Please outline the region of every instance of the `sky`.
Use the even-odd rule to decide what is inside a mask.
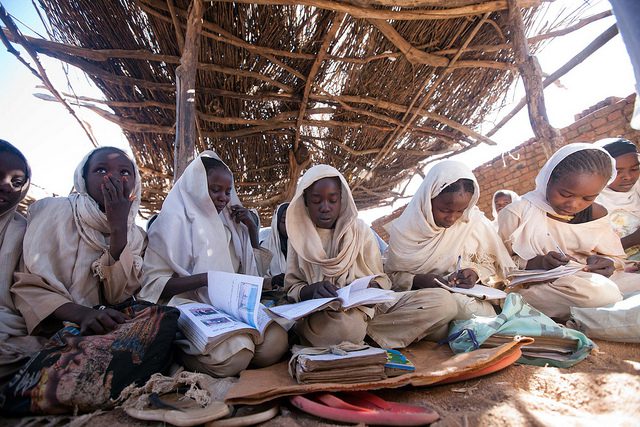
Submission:
[[[38,88],[42,83],[4,49],[0,53],[0,87],[4,88],[0,107],[0,137],[17,146],[29,160],[33,174],[31,194],[37,198],[52,194],[67,195],[72,186],[74,169],[86,153],[93,147],[82,129],[61,104],[35,98],[34,93],[49,94],[46,89]],[[562,128],[574,122],[574,115],[610,96],[625,97],[633,93],[634,81],[630,62],[623,43],[619,35],[559,80],[562,85],[551,85],[545,91],[546,106],[551,125]],[[578,31],[555,39],[537,55],[544,73],[550,74],[616,21],[612,16],[589,25]],[[524,142],[533,136],[525,108],[500,131],[493,136],[496,146],[482,145],[454,158],[473,168]],[[102,94],[81,71],[40,54],[40,59],[55,87],[62,92],[70,92],[69,81],[79,95],[103,98]],[[90,126],[99,144],[119,147],[130,153],[127,141],[119,127],[89,111],[76,108],[77,115]],[[3,3],[25,35],[37,37],[47,34],[30,1],[10,0]],[[554,7],[586,3],[590,5],[588,16],[611,8],[605,0],[555,0]],[[360,217],[369,223],[408,202],[403,200],[390,207],[360,211]],[[490,117],[479,129],[480,133],[487,133],[499,119],[511,109],[508,104],[504,109]],[[519,79],[507,98],[516,104],[525,93]],[[409,186],[409,192],[415,192],[421,179],[414,179]],[[34,63],[19,46],[15,45],[29,63]]]

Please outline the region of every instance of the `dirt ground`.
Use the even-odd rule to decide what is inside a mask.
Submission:
[[[401,389],[378,391],[374,392],[385,399],[431,407],[441,414],[441,419],[433,426],[491,426],[550,425],[569,426],[573,425],[607,427],[640,425],[640,344],[627,344],[596,341],[599,347],[589,358],[570,369],[547,368],[524,365],[513,365],[500,372],[482,378],[454,384],[424,388],[406,387]],[[158,424],[137,421],[129,417],[121,410],[115,410],[88,418],[45,418],[25,420],[7,419],[1,421],[0,425],[45,426],[63,425],[99,427],[143,426]],[[338,425],[304,414],[283,401],[281,415],[262,425],[265,426],[302,427]]]

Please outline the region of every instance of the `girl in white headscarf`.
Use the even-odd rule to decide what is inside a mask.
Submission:
[[[596,200],[600,204],[604,206],[609,212],[612,226],[621,239],[622,244],[629,259],[640,262],[640,180],[640,164],[637,145],[623,138],[604,144],[600,142],[595,143],[603,148],[615,159],[617,175],[615,180],[610,183],[600,194]]]
[[[34,203],[28,211],[28,223],[24,239],[24,261],[27,273],[16,273],[17,281],[12,288],[15,303],[25,319],[28,330],[33,334],[55,332],[64,320],[79,324],[82,334],[101,334],[112,330],[117,324],[125,321],[124,315],[113,309],[98,310],[91,307],[103,304],[116,304],[131,298],[140,288],[142,257],[146,243],[145,233],[135,223],[141,192],[140,177],[135,163],[122,151],[113,147],[102,147],[91,151],[81,162],[74,173],[74,191],[67,197],[45,198]]]
[[[492,201],[492,216],[493,220],[492,223],[495,229],[498,230],[498,223],[497,218],[500,211],[505,207],[510,204],[520,199],[520,196],[515,192],[511,190],[505,189],[500,189],[493,194]]]
[[[430,169],[420,187],[400,217],[387,226],[390,237],[387,262],[385,268],[397,290],[432,288],[439,288],[439,281],[469,288],[478,282],[490,285],[505,278],[507,271],[515,267],[504,246],[489,221],[476,206],[479,195],[479,186],[471,170],[460,162],[448,160],[439,163]],[[458,293],[452,293],[448,303],[456,305],[458,312],[456,318],[467,319],[473,314],[492,316],[496,314],[490,303],[465,296]]]
[[[357,217],[357,209],[348,185],[343,176],[333,167],[326,165],[317,165],[308,170],[301,179],[287,211],[286,224],[289,240],[285,285],[289,298],[296,301],[335,296],[337,289],[348,285],[356,279],[372,275],[376,276],[369,285],[387,289],[391,289],[391,283],[383,270],[381,256],[376,240],[369,226]],[[442,298],[449,293],[397,292],[395,301],[378,305],[374,308],[359,307],[345,311],[325,310],[312,314],[296,323],[296,330],[304,344],[316,346],[334,345],[343,341],[362,342],[367,335],[382,347],[401,348],[421,339],[440,339],[446,336],[448,324],[455,314],[455,304],[444,304]]]
[[[271,256],[270,252],[259,246],[257,226],[248,209],[242,206],[233,186],[233,177],[230,170],[213,151],[205,151],[190,163],[169,193],[157,218],[149,230],[149,243],[145,258],[145,275],[140,297],[151,302],[166,302],[170,305],[177,305],[189,302],[211,303],[207,290],[207,271],[217,271],[262,276],[267,271]],[[204,372],[213,376],[222,377],[235,375],[252,363],[257,366],[267,366],[278,361],[287,349],[287,333],[278,325],[273,323],[265,331],[263,344],[256,345],[248,334],[233,335],[206,354],[202,354],[187,340],[178,340],[185,366],[191,370]]]
[[[0,385],[19,369],[23,362],[35,352],[39,351],[44,340],[38,337],[29,336],[25,322],[13,303],[10,292],[14,271],[19,271],[22,252],[22,244],[26,226],[26,219],[17,210],[18,203],[27,195],[30,184],[30,171],[27,161],[21,152],[7,141],[0,140]]]
[[[284,275],[286,271],[286,261],[288,246],[288,236],[286,228],[286,214],[289,203],[281,203],[275,210],[272,219],[271,226],[264,235],[261,244],[272,253],[272,257],[267,276],[271,278],[271,286],[275,288],[284,286]]]
[[[570,315],[570,307],[599,307],[619,301],[622,297],[616,282],[621,286],[626,283],[626,273],[614,273],[624,267],[624,251],[619,239],[609,224],[606,209],[594,201],[603,188],[615,178],[616,174],[614,162],[606,151],[590,144],[576,143],[563,146],[547,161],[537,176],[535,190],[524,195],[521,200],[506,207],[499,215],[499,233],[520,268],[548,270],[565,264],[572,258],[585,265],[584,270],[573,275],[559,278],[552,282],[525,286],[516,290],[532,305],[551,317],[565,321]]]

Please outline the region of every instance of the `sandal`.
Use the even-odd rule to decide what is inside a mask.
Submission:
[[[439,419],[439,415],[431,409],[419,406],[386,401],[376,395],[362,391],[341,393],[339,398],[329,393],[320,393],[306,396],[292,396],[289,401],[296,407],[304,412],[326,419],[349,423],[360,423],[382,425],[408,426],[429,424]]]
[[[265,422],[273,418],[279,414],[279,405],[271,403],[265,403],[267,404],[258,405],[242,406],[237,408],[233,408],[232,412],[225,418],[219,419],[206,423],[204,427],[237,427],[254,425],[260,423]]]

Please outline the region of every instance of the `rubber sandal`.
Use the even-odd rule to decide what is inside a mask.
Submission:
[[[236,427],[253,425],[268,421],[278,415],[280,410],[279,405],[266,403],[268,404],[253,406],[245,406],[239,407],[230,414],[231,417],[219,419],[206,423],[204,427]]]
[[[494,363],[474,372],[464,373],[457,376],[447,378],[447,379],[435,383],[432,385],[440,385],[463,381],[487,375],[501,370],[515,363],[522,355],[521,349],[517,347],[516,351],[509,353],[504,357],[493,362]]]
[[[408,426],[429,424],[439,419],[439,415],[431,409],[419,406],[386,401],[371,393],[358,391],[339,394],[340,397],[327,393],[322,393],[305,396],[294,396],[289,399],[294,406],[303,411],[321,418],[348,423],[360,423],[382,425]]]
[[[228,406],[222,402],[218,401],[213,401],[203,408],[192,399],[180,399],[185,396],[175,392],[163,395],[161,400],[163,407],[156,409],[145,408],[143,409],[137,409],[133,407],[125,408],[125,412],[130,416],[140,420],[165,422],[180,427],[185,427],[198,425],[221,418],[229,414],[230,411]]]

